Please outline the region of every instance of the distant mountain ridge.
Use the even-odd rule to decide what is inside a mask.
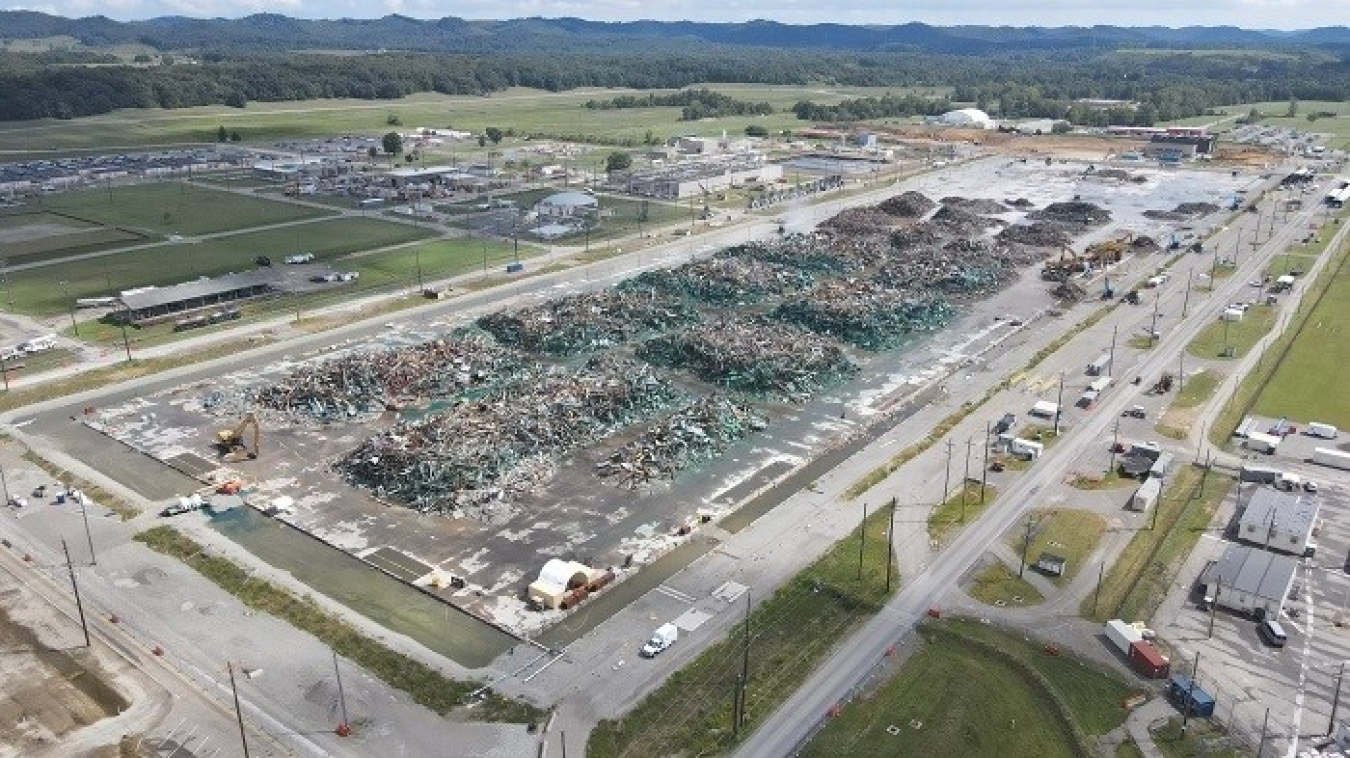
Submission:
[[[1350,27],[1334,26],[1295,31],[1251,30],[1231,26],[1151,27],[1092,26],[1084,27],[933,26],[920,23],[860,26],[837,24],[792,25],[762,20],[740,23],[666,22],[657,21],[599,22],[576,18],[523,18],[504,20],[470,20],[452,17],[424,20],[393,14],[375,19],[304,19],[265,13],[234,19],[201,19],[176,16],[121,22],[101,16],[73,19],[30,11],[0,11],[0,38],[21,39],[69,36],[91,46],[140,42],[162,50],[214,50],[271,51],[314,49],[357,50],[381,49],[457,53],[518,52],[596,52],[599,46],[610,52],[670,51],[684,45],[830,50],[858,52],[913,52],[986,54],[993,51],[1192,47],[1287,48],[1313,47],[1350,50]]]

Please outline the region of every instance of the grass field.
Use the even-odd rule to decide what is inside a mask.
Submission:
[[[38,210],[34,211],[0,213],[0,249],[6,262],[12,265],[77,254],[93,252],[144,242],[153,241],[154,237],[124,229],[114,228],[56,213]]]
[[[199,243],[173,243],[15,272],[9,276],[10,291],[4,294],[14,311],[37,315],[65,314],[71,299],[112,295],[131,287],[180,283],[199,277],[255,268],[254,257],[267,254],[275,260],[297,251],[309,251],[320,259],[422,239],[432,232],[411,225],[358,218],[339,218],[215,238]]]
[[[1226,735],[1215,722],[1209,719],[1190,719],[1186,729],[1182,729],[1180,717],[1173,717],[1159,727],[1150,729],[1154,744],[1166,758],[1192,758],[1203,755],[1207,758],[1244,758],[1249,752],[1233,747],[1222,747],[1220,742]]]
[[[776,709],[808,677],[838,641],[863,620],[874,615],[888,597],[885,586],[889,508],[882,508],[867,518],[861,582],[859,578],[859,529],[834,545],[826,555],[791,580],[750,615],[752,662],[746,694],[746,733]],[[601,721],[592,732],[585,753],[590,758],[723,754],[735,746],[730,727],[734,690],[742,663],[742,628],[738,625],[730,636],[713,645],[670,677],[621,719]],[[892,591],[899,588],[899,576],[893,576]]]
[[[679,121],[680,107],[610,110],[584,109],[586,100],[602,100],[634,90],[579,90],[557,93],[518,88],[486,96],[448,96],[424,93],[392,101],[326,100],[269,103],[251,102],[245,109],[213,106],[166,110],[127,110],[70,121],[48,120],[0,125],[0,142],[9,150],[57,150],[104,146],[127,146],[215,141],[219,125],[238,132],[246,142],[350,133],[381,133],[388,131],[387,118],[396,114],[406,126],[446,127],[477,132],[491,125],[523,134],[581,135],[613,141],[630,140],[641,143],[649,129],[658,141],[677,134],[740,135],[752,123],[773,131],[803,127],[789,109],[802,98],[829,105],[850,98],[905,92],[905,88],[864,88],[827,85],[792,86],[708,84],[708,88],[752,101],[770,102],[778,112],[768,116],[731,117],[687,122]],[[919,88],[919,93],[946,91],[942,88]]]
[[[1265,305],[1255,305],[1248,309],[1240,321],[1216,320],[1202,329],[1187,347],[1187,351],[1193,356],[1205,358],[1223,358],[1224,349],[1230,347],[1234,350],[1232,358],[1241,358],[1274,327],[1278,314],[1274,307]]]
[[[114,186],[108,189],[81,190],[42,197],[39,207],[111,227],[122,227],[154,234],[192,236],[245,229],[266,225],[328,215],[322,210],[178,182]]]
[[[1121,476],[1118,470],[1114,470],[1101,476],[1078,475],[1068,482],[1070,486],[1076,489],[1091,491],[1111,489],[1138,485],[1138,481],[1132,478]]]
[[[982,498],[979,480],[965,482],[953,491],[945,502],[935,506],[928,519],[928,532],[931,540],[942,542],[967,523],[976,519],[997,496],[996,488],[988,485]]]
[[[920,626],[921,646],[891,679],[848,705],[800,753],[808,758],[920,756],[999,756],[1003,758],[1052,758],[1093,754],[1089,736],[1107,733],[1124,721],[1126,713],[1118,704],[1132,693],[1127,685],[1110,674],[1065,654],[1053,655],[1023,635],[963,618]]]
[[[1350,146],[1350,104],[1336,101],[1299,101],[1298,112],[1293,118],[1287,116],[1289,101],[1251,103],[1226,106],[1217,109],[1215,116],[1199,116],[1174,122],[1175,125],[1198,125],[1219,122],[1210,130],[1224,135],[1237,127],[1236,120],[1246,116],[1253,108],[1265,114],[1259,123],[1264,126],[1277,126],[1305,132],[1325,133],[1331,135],[1326,144],[1333,149],[1344,149]],[[1320,118],[1312,122],[1307,120],[1308,114],[1320,112],[1335,113],[1334,117]]]
[[[1233,479],[1220,475],[1205,476],[1203,470],[1192,466],[1184,466],[1174,474],[1171,484],[1164,489],[1156,514],[1150,514],[1150,518],[1156,518],[1156,527],[1151,523],[1139,529],[1105,575],[1095,609],[1093,596],[1086,597],[1080,608],[1081,615],[1098,621],[1119,618],[1129,621],[1148,621],[1164,599],[1180,566],[1209,525],[1214,513],[1233,485]]]
[[[1018,575],[1019,571],[996,559],[984,568],[974,574],[966,591],[970,597],[985,604],[999,606],[1017,606],[1038,604],[1044,600],[1043,595],[1034,586]]]
[[[1064,574],[1058,577],[1047,577],[1053,584],[1064,585],[1069,583],[1083,567],[1084,563],[1094,550],[1106,528],[1106,520],[1090,511],[1063,509],[1038,509],[1033,512],[1033,535],[1027,554],[1027,561],[1033,565],[1042,553],[1050,553],[1065,558],[1067,562]],[[1008,536],[1007,542],[1016,551],[1020,552],[1023,547],[1025,523],[1016,532]]]

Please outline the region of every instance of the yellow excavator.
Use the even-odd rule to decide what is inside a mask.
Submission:
[[[217,432],[217,445],[224,460],[229,461],[253,460],[258,457],[261,438],[260,426],[254,413],[246,413],[236,427],[232,429],[224,429]]]

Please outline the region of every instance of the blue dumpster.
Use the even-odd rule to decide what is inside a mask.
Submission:
[[[1168,693],[1169,699],[1181,710],[1195,716],[1208,718],[1213,715],[1215,707],[1215,697],[1194,683],[1189,676],[1179,674],[1172,676],[1169,682]]]

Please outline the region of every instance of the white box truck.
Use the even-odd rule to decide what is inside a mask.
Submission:
[[[1324,439],[1335,439],[1338,434],[1338,428],[1332,425],[1319,422],[1310,422],[1307,428],[1310,435],[1316,437]]]
[[[1314,451],[1313,462],[1317,464],[1340,469],[1350,470],[1350,453],[1328,448],[1316,448]]]
[[[1135,627],[1119,619],[1114,619],[1107,622],[1104,627],[1105,636],[1119,649],[1122,654],[1129,656],[1131,645],[1144,639],[1142,633]]]
[[[1014,437],[1010,442],[1008,448],[1010,453],[1028,458],[1032,460],[1039,458],[1044,451],[1044,444],[1037,442]]]
[[[1146,512],[1151,508],[1155,507],[1160,496],[1162,479],[1156,478],[1150,478],[1139,487],[1131,498],[1129,505],[1130,510],[1141,512]]]
[[[1277,436],[1258,432],[1252,432],[1248,437],[1245,443],[1246,448],[1261,453],[1274,453],[1283,438]]]
[[[651,658],[672,646],[678,640],[678,628],[672,623],[666,623],[657,628],[652,637],[642,648],[640,652],[641,657]]]
[[[1046,418],[1054,418],[1059,412],[1059,405],[1055,403],[1047,401],[1037,401],[1032,407],[1029,412],[1030,415]]]

